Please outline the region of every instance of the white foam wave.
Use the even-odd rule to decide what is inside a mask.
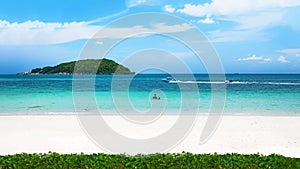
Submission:
[[[274,85],[300,85],[300,83],[294,82],[264,82],[248,81],[235,81],[229,84],[259,84]]]
[[[296,82],[265,82],[249,81],[234,81],[226,84],[258,84],[275,85],[300,85],[300,83]],[[226,82],[218,81],[176,81],[172,82],[169,83],[176,83],[193,84],[223,84]]]

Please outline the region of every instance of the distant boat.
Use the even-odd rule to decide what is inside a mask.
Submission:
[[[176,83],[181,82],[181,81],[174,79],[176,78],[171,77],[168,77],[164,78],[161,80],[167,83]]]
[[[231,83],[234,81],[232,80],[225,80],[225,82],[226,84]]]

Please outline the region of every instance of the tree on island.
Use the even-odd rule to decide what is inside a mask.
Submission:
[[[134,72],[131,72],[130,69],[120,64],[119,64],[112,60],[107,59],[103,58],[105,59],[90,59],[75,61],[60,64],[52,67],[50,66],[39,68],[32,69],[29,74],[75,74],[73,73],[80,74],[134,74]]]

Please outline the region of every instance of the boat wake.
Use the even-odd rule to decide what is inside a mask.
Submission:
[[[264,82],[248,81],[235,81],[228,83],[221,81],[182,81],[176,80],[178,81],[170,82],[168,83],[176,83],[193,84],[225,84],[223,83],[228,84],[232,85],[230,84],[242,85],[257,84],[274,85],[300,85],[300,82]]]
[[[167,77],[161,80],[164,82],[169,83],[175,83],[192,84],[226,84],[230,85],[233,84],[242,85],[244,84],[249,85],[253,84],[264,85],[300,85],[300,82],[296,81],[297,82],[285,82],[267,81],[236,81],[231,79],[222,81],[188,81],[184,81],[178,80],[172,77]]]
[[[234,84],[259,84],[274,85],[300,85],[300,83],[298,82],[264,82],[248,81],[235,81],[231,83]]]

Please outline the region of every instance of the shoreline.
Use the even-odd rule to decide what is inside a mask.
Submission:
[[[214,134],[207,142],[201,145],[199,143],[201,132],[208,116],[199,115],[192,129],[181,142],[168,152],[174,153],[189,152],[197,154],[215,153],[222,154],[230,153],[251,154],[259,154],[267,155],[275,153],[289,157],[300,157],[300,135],[296,133],[300,130],[300,116],[240,116],[224,115],[221,119],[219,125]],[[50,151],[64,154],[77,153],[106,153],[96,145],[89,138],[83,130],[81,125],[78,120],[78,115],[72,115],[20,115],[0,116],[0,133],[1,137],[0,144],[1,148],[0,153],[1,155],[21,153],[23,152],[30,153],[46,153]],[[115,130],[128,136],[135,137],[145,137],[153,135],[153,131],[161,130],[169,125],[165,123],[149,128],[145,128],[142,130],[138,128],[134,129],[134,134],[132,131],[135,126],[129,123],[122,123],[120,120],[121,116],[114,116],[108,115],[104,117],[112,122]],[[165,115],[160,117],[163,120],[169,121],[176,120],[174,116]],[[116,152],[118,154],[127,152]]]
[[[112,116],[120,116],[120,113],[119,113],[115,111],[106,111],[101,113],[97,112],[78,112],[80,113],[72,112],[36,112],[16,113],[6,113],[0,112],[0,117],[15,116],[78,116],[83,115],[83,116],[87,115],[91,115]],[[267,113],[269,112],[263,113],[235,113],[237,112],[229,113],[227,112],[218,114],[216,113],[205,113],[201,112],[199,113],[182,113],[181,116],[242,116],[240,117],[247,116],[270,117],[300,117],[300,113]],[[149,116],[158,115],[149,113],[148,114],[144,113],[136,114],[138,113],[127,113],[127,112],[123,114],[126,115],[130,115],[128,116],[135,115]],[[162,115],[163,116],[177,116],[181,114],[179,114],[171,113],[167,113]]]

